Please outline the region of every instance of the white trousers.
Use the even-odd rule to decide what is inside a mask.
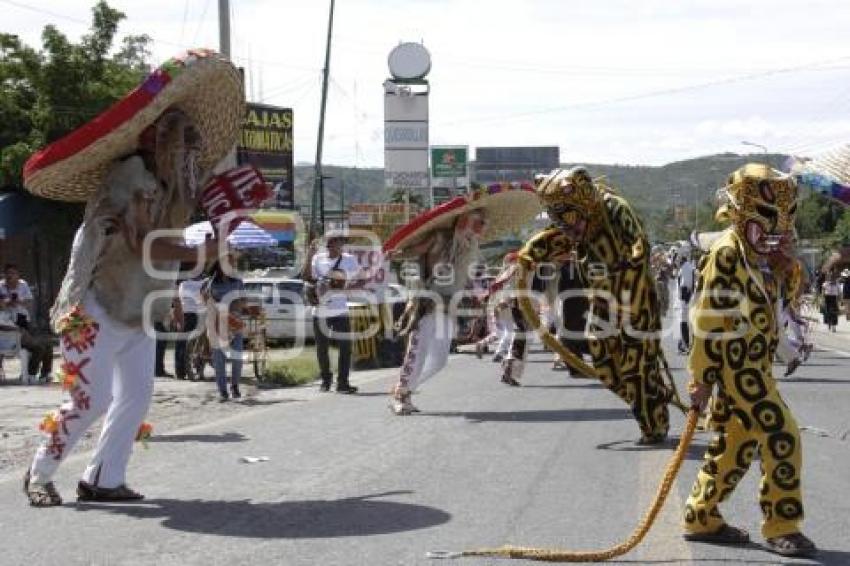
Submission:
[[[496,314],[499,340],[495,353],[504,357],[508,355],[513,338],[513,330],[514,324],[510,308],[500,308]]]
[[[69,398],[54,415],[56,424],[54,432],[45,432],[45,437],[35,456],[31,469],[31,481],[42,484],[50,481],[60,464],[88,428],[102,415],[106,414],[101,434],[94,454],[81,479],[98,487],[113,488],[125,483],[125,473],[139,427],[148,411],[153,393],[154,373],[155,341],[139,328],[128,327],[111,319],[89,293],[83,304],[84,312],[99,325],[93,343],[81,345],[67,342],[63,336],[61,343],[63,362],[63,374],[74,368],[78,376]]]
[[[776,354],[779,359],[785,363],[789,363],[797,356],[799,348],[801,344],[795,344],[789,337],[785,325],[788,320],[787,312],[781,306],[777,301],[775,309],[778,329],[777,336],[778,341],[777,345]]]
[[[401,370],[398,386],[413,392],[423,383],[442,369],[447,363],[450,351],[454,328],[452,318],[444,313],[430,313],[422,317],[409,335],[407,349]]]

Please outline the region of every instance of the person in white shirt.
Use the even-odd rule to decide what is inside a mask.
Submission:
[[[679,295],[681,306],[681,311],[680,326],[681,336],[678,346],[679,353],[687,353],[690,349],[690,329],[688,320],[690,303],[694,293],[696,276],[696,270],[695,265],[691,257],[691,252],[689,248],[684,248],[682,251],[683,262],[679,269],[678,281]]]
[[[329,391],[333,380],[328,351],[330,341],[334,340],[339,348],[338,361],[337,392],[352,394],[357,392],[357,388],[349,384],[351,356],[350,322],[345,289],[356,286],[356,277],[359,271],[359,265],[354,256],[342,251],[344,239],[338,236],[330,236],[326,242],[326,250],[314,254],[311,262],[310,277],[316,284],[319,303],[315,308],[314,325],[317,357],[320,368],[321,391]]]
[[[7,264],[4,268],[4,279],[0,281],[0,293],[6,298],[8,310],[12,313],[16,325],[25,329],[29,329],[30,315],[30,309],[33,303],[33,296],[29,287],[26,281],[20,278],[20,273],[16,265],[12,264]]]
[[[50,338],[46,336],[34,334],[30,324],[33,296],[27,282],[20,278],[20,272],[15,264],[6,264],[4,271],[5,278],[0,281],[0,306],[8,316],[9,320],[19,329],[21,336],[21,345],[26,355],[22,355],[22,369],[21,376],[22,382],[25,377],[28,384],[49,382],[52,370],[53,356],[53,347]]]
[[[178,287],[178,296],[182,309],[182,322],[181,329],[185,337],[175,341],[175,376],[179,379],[193,378],[187,352],[188,335],[198,327],[199,317],[206,311],[201,295],[201,289],[204,283],[204,277],[200,275],[195,278],[182,281]]]

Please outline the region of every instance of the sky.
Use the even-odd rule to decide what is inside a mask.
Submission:
[[[563,162],[638,164],[658,165],[717,152],[757,153],[763,150],[809,156],[850,141],[850,2],[842,0],[336,0],[323,160],[325,164],[380,168],[383,164],[383,81],[388,78],[387,55],[400,41],[422,42],[432,55],[429,138],[433,145],[506,146],[559,145]],[[231,0],[232,57],[245,71],[248,100],[294,108],[295,162],[313,162],[315,156],[329,0]],[[218,0],[110,0],[109,4],[127,14],[118,35],[146,33],[153,38],[153,63],[159,63],[188,47],[218,47]],[[43,26],[51,22],[75,40],[87,30],[94,0],[0,0],[2,31],[18,34],[29,44],[38,47]]]

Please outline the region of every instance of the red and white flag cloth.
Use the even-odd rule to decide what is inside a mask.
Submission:
[[[204,188],[201,199],[201,207],[211,223],[218,239],[225,239],[230,233],[247,216],[231,213],[245,209],[255,209],[264,201],[272,196],[271,188],[257,168],[251,165],[242,165],[229,170],[214,177]],[[221,224],[227,215],[226,225]]]

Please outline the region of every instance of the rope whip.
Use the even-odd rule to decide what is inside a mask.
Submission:
[[[433,559],[445,559],[467,557],[492,557],[552,562],[595,562],[609,560],[623,555],[635,548],[646,536],[664,505],[679,471],[695,432],[700,412],[699,406],[692,406],[688,409],[685,426],[677,447],[669,461],[653,501],[629,537],[619,544],[603,550],[595,551],[576,551],[514,546],[508,545],[498,548],[485,548],[455,552],[449,551],[438,551],[428,552],[426,556]],[[598,377],[597,372],[565,347],[541,327],[539,317],[526,293],[519,298],[519,306],[527,320],[540,331],[542,341],[571,364],[588,375]],[[518,284],[519,290],[527,290],[527,267],[520,261]],[[672,377],[664,358],[665,369],[672,384]],[[676,400],[681,404],[676,391]]]

